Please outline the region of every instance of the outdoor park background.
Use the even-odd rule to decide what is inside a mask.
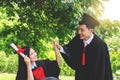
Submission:
[[[91,15],[95,18],[98,19],[101,24],[100,26],[96,27],[95,32],[98,35],[107,43],[109,49],[111,61],[112,71],[114,76],[119,77],[120,73],[120,39],[119,41],[120,35],[120,21],[116,19],[117,20],[109,18],[103,18],[103,16],[102,15],[105,9],[105,5],[103,5],[104,2],[108,2],[110,0],[0,0],[0,80],[14,80],[16,75],[18,62],[18,56],[17,54],[10,46],[11,43],[15,43],[16,45],[20,45],[21,47],[25,46],[29,46],[33,47],[36,51],[39,59],[44,59],[48,58],[52,60],[54,60],[55,59],[54,52],[50,38],[51,39],[52,38],[62,45],[68,43],[77,32],[78,23],[81,19],[82,13],[85,12]],[[61,80],[65,80],[69,79],[70,80],[74,80],[74,71],[70,69],[61,57],[62,61],[60,77]],[[106,15],[112,16],[113,12],[111,7],[111,12],[107,13]],[[117,13],[113,15],[113,18],[115,18],[115,15],[117,15]],[[118,16],[116,17],[118,18],[120,17]],[[116,80],[120,80],[119,78]],[[116,1],[118,0],[113,0]],[[113,4],[116,5],[118,4]]]

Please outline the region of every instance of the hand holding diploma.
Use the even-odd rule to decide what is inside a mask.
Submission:
[[[20,54],[24,59],[25,56],[23,52],[26,50],[24,49],[23,49],[19,46],[17,46],[13,43],[10,44],[10,45],[14,50],[18,52],[18,54]]]

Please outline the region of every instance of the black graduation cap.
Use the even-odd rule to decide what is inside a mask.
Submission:
[[[89,15],[85,13],[84,12],[82,19],[79,23],[79,25],[85,24],[85,26],[86,24],[88,28],[90,28],[94,29],[94,27],[99,25],[99,22],[95,19]]]

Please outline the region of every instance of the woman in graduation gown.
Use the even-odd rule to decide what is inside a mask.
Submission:
[[[43,60],[37,60],[37,54],[34,50],[33,48],[29,47],[26,47],[22,48],[23,52],[26,56],[24,58],[19,55],[19,61],[18,70],[16,78],[16,80],[57,80],[59,76],[60,71],[59,66],[61,64],[60,57],[56,48],[54,47],[55,52],[56,60],[50,61],[49,59]],[[53,44],[54,46],[54,43]]]
[[[82,21],[79,22],[79,26],[78,30],[79,34],[76,35],[67,45],[61,46],[60,45],[56,43],[57,48],[61,50],[60,51],[63,57],[66,62],[71,68],[75,70],[75,80],[113,80],[111,67],[109,54],[108,49],[106,43],[102,40],[95,34],[93,30],[95,26],[99,25],[99,22],[97,21],[93,18],[87,14],[84,14],[83,17]]]

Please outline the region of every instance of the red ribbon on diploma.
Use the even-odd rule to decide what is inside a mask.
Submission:
[[[24,58],[25,57],[24,52],[26,49],[23,49],[19,46],[17,46],[13,43],[10,44],[10,45],[13,49],[17,51],[19,55],[20,55]]]
[[[17,46],[18,50],[17,52],[20,53],[25,53],[23,52],[27,49],[23,49],[19,46]]]

